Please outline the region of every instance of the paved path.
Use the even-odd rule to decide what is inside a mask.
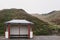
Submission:
[[[60,36],[34,36],[34,38],[32,39],[8,39],[11,40],[60,40]],[[0,37],[0,40],[9,40],[4,38],[5,37]]]
[[[60,36],[37,36],[33,39],[36,40],[60,40]]]

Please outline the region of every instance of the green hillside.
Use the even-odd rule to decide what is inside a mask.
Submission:
[[[4,22],[5,22],[12,19],[25,19],[30,21],[34,23],[34,28],[33,26],[34,31],[33,29],[35,35],[43,35],[50,34],[49,24],[45,22],[44,22],[41,20],[33,16],[32,16],[26,12],[22,9],[3,9],[5,10],[0,10],[0,35],[3,34],[4,34]]]

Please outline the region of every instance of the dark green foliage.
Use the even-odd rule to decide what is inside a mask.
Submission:
[[[4,30],[4,22],[9,21],[7,20],[18,19],[25,19],[30,21],[34,23],[34,28],[33,26],[34,31],[33,29],[34,33],[34,34],[39,35],[45,35],[49,34],[49,30],[51,30],[47,27],[49,27],[49,24],[45,22],[44,22],[41,20],[37,18],[32,16],[26,12],[22,9],[4,9],[6,10],[1,10],[0,13],[0,34],[3,34],[4,33],[3,28]]]

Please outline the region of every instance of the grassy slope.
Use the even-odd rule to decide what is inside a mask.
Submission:
[[[60,25],[60,11],[53,11],[47,14],[39,15],[40,14],[36,15],[32,15],[35,16],[40,19],[51,24],[53,23],[56,24]]]
[[[48,20],[48,21],[58,25],[60,25],[60,11],[53,11],[49,13],[46,15],[46,20]]]
[[[45,34],[49,34],[50,32],[49,31],[49,27],[48,29],[49,25],[49,24],[45,22],[44,22],[41,20],[33,16],[32,16],[26,12],[22,9],[3,9],[5,10],[0,10],[0,35],[3,34],[4,34],[4,29],[3,31],[4,27],[4,22],[12,19],[25,19],[33,22],[34,24],[34,34],[38,35]]]

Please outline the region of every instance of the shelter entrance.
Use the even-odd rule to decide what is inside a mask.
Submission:
[[[10,35],[19,35],[19,27],[17,26],[12,26],[14,27],[10,27]]]
[[[10,27],[10,35],[28,35],[28,26],[26,25],[22,25],[18,24],[20,25],[14,24],[13,23]]]
[[[7,27],[6,26],[5,37],[8,38],[12,38],[10,37],[14,38],[12,37],[18,37],[16,38],[20,37],[18,38],[23,37],[32,38],[32,33],[33,35],[32,31],[31,27],[30,27],[33,23],[26,20],[21,20],[15,19],[17,20],[13,20],[5,22],[5,23]],[[31,35],[31,36],[30,37],[30,35]]]
[[[10,38],[15,37],[28,37],[28,25],[24,25],[16,24],[10,24]]]
[[[20,28],[19,32],[20,30],[20,35],[28,35],[28,27],[26,26],[21,26],[18,28]]]

